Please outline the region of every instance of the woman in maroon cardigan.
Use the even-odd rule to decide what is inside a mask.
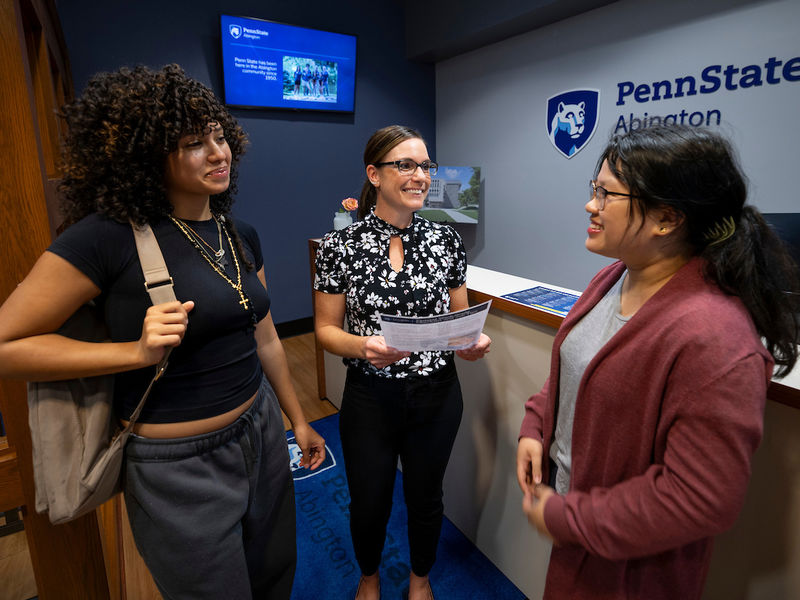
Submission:
[[[586,249],[619,260],[597,274],[566,318],[554,339],[550,375],[541,392],[528,399],[518,447],[517,475],[524,494],[523,507],[533,527],[554,543],[545,589],[546,599],[642,598],[647,600],[700,598],[709,564],[713,537],[733,525],[743,504],[752,456],[761,439],[766,390],[776,364],[779,376],[788,373],[797,359],[798,331],[796,297],[783,290],[799,290],[795,265],[755,208],[745,205],[746,185],[729,144],[717,134],[691,127],[666,126],[638,130],[613,138],[601,156],[586,210],[590,216]]]

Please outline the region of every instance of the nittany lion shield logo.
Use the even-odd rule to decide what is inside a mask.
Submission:
[[[290,463],[290,468],[295,481],[318,475],[322,472],[333,467],[337,464],[335,457],[328,446],[325,446],[326,458],[319,467],[313,471],[307,469],[300,466],[300,462],[302,455],[300,448],[293,435],[287,439]]]
[[[554,147],[566,158],[571,158],[585,146],[594,134],[598,120],[599,90],[580,89],[562,92],[549,98],[547,102],[547,130],[549,138]]]
[[[236,24],[230,24],[229,27],[229,31],[232,37],[236,39],[238,39],[242,34],[242,28],[240,25]]]

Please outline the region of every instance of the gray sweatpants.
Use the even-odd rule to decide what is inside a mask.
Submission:
[[[265,377],[253,405],[232,424],[212,433],[177,439],[153,439],[131,436],[126,447],[125,500],[136,545],[165,600],[212,600],[289,599],[296,561],[294,489],[289,464],[288,448],[278,402]]]

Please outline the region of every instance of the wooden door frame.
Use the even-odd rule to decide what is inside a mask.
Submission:
[[[52,237],[46,199],[52,196],[52,173],[47,174],[48,156],[58,146],[53,144],[53,119],[48,115],[41,119],[36,106],[65,99],[60,93],[67,90],[71,96],[72,86],[67,57],[54,2],[50,0],[0,0],[0,130],[4,131],[0,139],[5,158],[0,176],[0,221],[3,225],[0,248],[5,264],[0,274],[0,300],[4,300],[25,276],[37,259],[49,245]],[[64,525],[52,526],[47,517],[34,512],[35,497],[25,382],[0,379],[0,405],[7,432],[8,447],[1,450],[0,459],[9,478],[0,482],[7,494],[0,492],[0,498],[8,502],[25,501],[22,505],[26,536],[34,570],[39,598],[64,600],[109,599],[110,595],[97,514],[93,513]],[[42,46],[43,54],[37,58],[29,55],[31,38],[26,38],[26,24],[34,17],[39,29],[34,37]],[[46,76],[57,81],[51,98],[36,94],[34,78]]]

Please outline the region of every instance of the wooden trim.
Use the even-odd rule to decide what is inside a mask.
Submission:
[[[313,317],[305,317],[302,318],[275,324],[276,331],[281,339],[309,333],[313,333],[314,329],[313,321]]]
[[[779,382],[773,381],[768,390],[768,399],[800,410],[800,390],[785,385]],[[800,368],[799,366],[795,368]]]
[[[27,11],[26,40],[30,72],[39,130],[39,134],[45,169],[48,178],[56,177],[58,173],[57,164],[59,160],[59,131],[56,114],[56,97],[53,84],[49,50],[46,44],[46,37],[42,30],[42,26],[37,16]]]
[[[23,506],[25,502],[19,470],[16,452],[8,446],[7,442],[0,443],[0,513],[5,512]]]
[[[121,535],[122,525],[122,518],[120,505],[122,501],[122,496],[117,494],[97,509],[97,516],[98,524],[102,533],[101,538],[105,566],[111,600],[125,600],[126,596],[123,551],[123,543]]]
[[[324,351],[321,344],[315,334],[315,357],[317,369],[317,380],[318,398],[321,400],[327,400],[327,395],[325,374]],[[315,274],[315,263],[316,253],[319,246],[319,239],[308,239],[309,269],[311,281],[312,319],[315,315],[314,308],[314,292],[313,285]]]
[[[491,300],[493,309],[499,310],[519,317],[524,319],[558,329],[563,321],[563,317],[515,302],[474,290],[468,289],[468,297],[470,305],[478,304]]]
[[[71,101],[73,97],[73,85],[69,55],[59,18],[55,0],[28,0],[22,5],[24,11],[32,12],[41,25],[46,45],[50,53],[51,67],[58,77],[53,76],[53,81],[57,88],[56,96],[59,101],[54,107],[59,109],[65,101]]]
[[[41,13],[35,8],[45,3],[28,0],[0,0],[0,102],[0,125],[4,145],[13,144],[14,162],[4,164],[2,175],[5,183],[3,201],[0,205],[0,219],[7,224],[0,239],[0,253],[5,259],[4,269],[0,271],[0,299],[5,299],[25,276],[52,240],[45,201],[45,171],[24,26],[23,11],[31,15],[31,6],[45,29],[58,27],[58,17],[52,2]],[[9,445],[16,453],[24,503],[23,508],[25,532],[35,576],[38,596],[42,600],[57,599],[61,600],[108,599],[109,594],[96,515],[90,514],[64,525],[52,526],[47,516],[35,513],[35,495],[25,382],[0,379],[0,410],[5,421]],[[59,48],[50,48],[50,53],[59,54]],[[62,77],[69,81],[69,73],[62,73]],[[66,57],[59,64],[66,64]]]

